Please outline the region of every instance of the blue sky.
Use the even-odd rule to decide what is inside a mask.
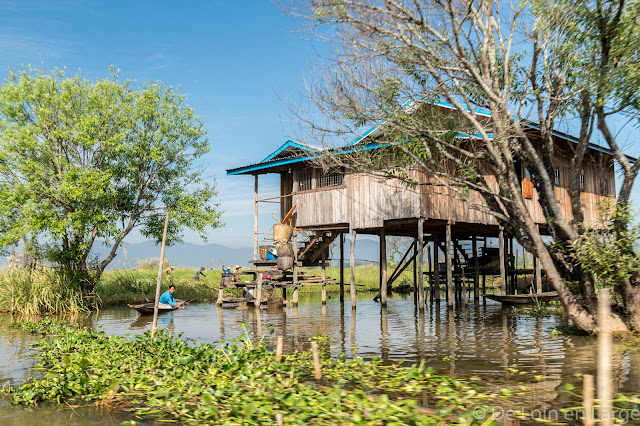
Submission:
[[[225,169],[257,162],[281,145],[294,132],[287,121],[286,108],[281,99],[302,93],[304,72],[314,59],[314,47],[296,32],[294,22],[269,1],[119,1],[97,2],[75,1],[11,1],[0,4],[0,78],[5,79],[9,68],[18,69],[23,63],[47,70],[57,67],[66,67],[69,74],[81,73],[92,79],[107,77],[110,64],[121,70],[122,77],[140,80],[159,80],[169,85],[180,86],[188,98],[188,102],[202,118],[208,131],[212,148],[208,160],[210,176],[214,176],[220,191],[216,200],[224,212],[225,227],[209,233],[209,241],[236,247],[251,247],[253,239],[253,178],[245,176],[226,177]],[[261,178],[261,196],[277,195],[278,188],[274,179]],[[272,206],[266,205],[261,211],[261,223],[270,227]],[[187,241],[199,242],[195,235],[187,234]]]
[[[249,176],[227,177],[224,170],[260,161],[296,133],[295,123],[288,122],[287,109],[280,98],[298,97],[304,90],[304,78],[316,58],[316,50],[324,46],[313,45],[296,32],[293,19],[285,15],[270,1],[226,1],[222,0],[177,2],[173,1],[23,1],[4,0],[0,5],[0,78],[5,79],[9,68],[17,69],[27,64],[47,70],[57,67],[66,67],[70,75],[79,72],[93,79],[106,77],[111,64],[121,70],[122,77],[140,80],[159,80],[169,85],[181,86],[190,104],[202,118],[209,133],[212,151],[207,159],[209,174],[216,179],[219,192],[216,202],[220,203],[226,227],[209,232],[209,241],[235,247],[251,247],[253,239],[253,178]],[[278,187],[275,177],[261,177],[261,197],[277,195]],[[260,209],[261,232],[272,226],[271,212],[277,206],[267,204]],[[630,131],[631,138],[622,138],[621,143],[631,148],[629,154],[638,155],[634,131]],[[198,243],[200,239],[188,232],[186,241]],[[134,242],[141,237],[134,235],[127,241]]]

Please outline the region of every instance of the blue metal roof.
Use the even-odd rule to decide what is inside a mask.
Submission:
[[[348,147],[332,149],[327,149],[313,146],[289,140],[259,163],[227,170],[227,175],[237,175],[250,173],[274,167],[297,163],[318,158],[323,152],[332,152],[338,154],[374,149],[386,145],[372,142],[359,146],[360,143],[379,130],[385,124],[384,120],[378,125],[370,128],[360,136],[350,143]],[[554,130],[553,135],[578,144],[579,139],[569,134],[560,131]],[[614,155],[608,148],[592,143],[590,143],[588,148],[611,155]],[[523,119],[520,121],[526,126],[533,129],[540,130],[540,125],[529,120]],[[276,158],[280,154],[294,148],[304,151],[303,153],[297,153],[281,158]],[[451,109],[456,109],[451,103],[442,101],[434,101],[435,105]],[[491,111],[483,109],[474,109],[473,112],[478,115],[491,116]],[[481,138],[481,134],[468,135],[460,133],[457,137],[470,137]],[[407,108],[415,104],[415,100],[411,100],[404,103],[402,107]],[[627,155],[628,159],[634,163],[637,159]],[[489,134],[489,138],[493,139],[493,134]],[[358,145],[358,148],[348,148]],[[465,107],[465,110],[470,111],[470,109]]]

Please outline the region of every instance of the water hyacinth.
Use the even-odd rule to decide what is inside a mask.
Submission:
[[[488,395],[471,383],[438,375],[422,366],[383,365],[379,359],[366,363],[363,359],[329,358],[326,351],[321,350],[323,380],[319,382],[314,381],[311,351],[287,353],[281,362],[275,362],[275,354],[263,344],[253,344],[248,337],[216,346],[211,344],[191,344],[162,330],[152,339],[149,333],[134,337],[108,336],[104,333],[66,327],[55,321],[46,320],[36,323],[20,323],[21,328],[55,337],[37,342],[39,362],[36,368],[42,371],[41,379],[32,378],[22,385],[5,389],[14,404],[33,404],[44,401],[72,404],[96,403],[104,408],[126,410],[141,418],[172,419],[185,423],[204,424],[273,424],[281,421],[285,424],[473,424],[482,422],[473,418],[472,409],[489,402],[496,395]],[[319,347],[327,347],[321,338]],[[426,400],[429,407],[423,407]]]

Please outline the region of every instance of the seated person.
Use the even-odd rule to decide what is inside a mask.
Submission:
[[[159,308],[168,309],[176,307],[179,309],[183,309],[182,305],[178,305],[173,295],[175,291],[175,285],[172,284],[167,291],[162,294],[159,299]]]

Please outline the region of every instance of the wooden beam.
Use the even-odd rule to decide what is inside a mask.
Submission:
[[[409,254],[413,249],[411,245],[410,245],[403,256],[390,276],[388,280],[388,287],[391,288],[393,283],[399,276],[404,270],[407,266],[403,267],[405,260]],[[407,263],[411,261],[411,259],[410,258],[407,262]]]
[[[262,273],[258,273],[256,282],[255,297],[254,306],[258,308],[259,309],[260,308],[262,293],[262,277],[263,277]]]
[[[432,253],[430,245],[427,245],[427,255],[428,269],[430,280],[429,278],[429,283],[430,301],[434,301],[434,285],[432,263],[431,253]]]
[[[340,237],[340,302],[344,302],[344,244],[345,234],[341,232]]]
[[[424,276],[423,272],[424,266],[424,218],[418,218],[418,227],[417,231],[418,233],[417,250],[418,283],[418,305],[419,309],[423,310],[425,305],[424,286]]]
[[[448,306],[453,306],[453,293],[452,270],[451,241],[451,224],[447,222],[445,229],[445,250],[446,272],[447,299]]]
[[[503,227],[499,227],[499,261],[500,275],[501,295],[506,295],[506,284],[507,278],[506,280],[505,255],[505,244],[504,240],[505,238],[504,231]]]
[[[386,241],[386,237],[384,228],[382,228],[380,232],[380,257],[381,279],[381,287],[380,291],[381,295],[380,301],[382,306],[386,306],[387,302],[387,264]]]
[[[356,307],[356,293],[355,270],[355,253],[356,231],[354,230],[351,231],[350,252],[350,292],[352,309]]]
[[[435,298],[436,302],[441,302],[440,285],[440,280],[439,257],[439,236],[436,234],[433,239],[434,243],[434,270],[433,274],[434,280],[434,288],[433,290],[435,294]]]
[[[418,298],[418,289],[417,266],[417,256],[413,256],[413,285],[414,295],[413,293],[414,299],[414,304],[416,304],[417,306]],[[415,237],[413,243],[413,250],[415,255],[418,251],[417,245],[418,241],[417,242],[417,237]]]
[[[298,290],[298,257],[297,236],[297,232],[294,232],[293,235],[292,240],[294,255],[293,273],[292,278],[293,290],[292,301],[294,305],[297,305],[299,297]]]
[[[472,237],[472,246],[474,265],[474,301],[479,300],[479,265],[477,249],[477,237],[475,232]]]

